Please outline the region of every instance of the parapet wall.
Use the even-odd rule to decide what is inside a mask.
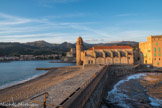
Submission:
[[[95,73],[88,82],[84,84],[80,87],[68,97],[58,106],[55,108],[85,108],[83,107],[88,108],[92,107],[93,108],[97,108],[97,106],[98,106],[101,99],[101,96],[104,85],[104,83],[108,76],[107,75],[107,71],[106,73],[108,66],[104,66],[103,69],[98,72]]]
[[[108,68],[107,70],[108,66],[106,66],[106,68],[103,72],[102,76],[97,76],[100,77],[99,82],[96,82],[97,84],[94,90],[90,96],[87,102],[85,103],[84,108],[98,108],[100,104],[102,99],[102,95],[106,86],[106,83],[108,79],[108,70],[107,72]]]

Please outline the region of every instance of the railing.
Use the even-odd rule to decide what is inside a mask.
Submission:
[[[46,102],[46,98],[47,99],[49,95],[48,92],[45,92],[32,98],[29,100],[32,102],[40,104],[43,104],[43,108],[46,108],[46,106],[50,106],[53,107],[55,106],[51,104],[47,104]],[[35,99],[43,95],[44,95],[44,102],[40,102],[33,99]]]

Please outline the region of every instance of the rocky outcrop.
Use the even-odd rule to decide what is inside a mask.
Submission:
[[[135,71],[138,72],[162,72],[162,66],[161,68],[159,67],[154,67],[151,65],[140,64],[136,66],[135,67]]]
[[[110,76],[121,76],[133,73],[135,72],[135,66],[133,65],[113,65],[109,67],[108,71]]]

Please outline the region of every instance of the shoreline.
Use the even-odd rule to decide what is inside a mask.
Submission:
[[[42,77],[49,73],[49,70],[60,68],[68,67],[70,66],[60,66],[58,67],[41,68],[36,68],[33,70],[38,71],[40,72],[31,75],[24,78],[13,81],[11,81],[7,83],[2,84],[0,87],[0,91],[3,91],[3,89],[12,88],[14,86],[20,85],[24,83],[26,83],[39,78],[40,77]],[[50,61],[48,60],[23,60],[22,62],[27,61]],[[7,61],[5,62],[2,63],[19,62],[20,62],[22,61]],[[1,64],[2,62],[0,62]]]
[[[50,70],[55,70],[59,68],[64,68],[69,67],[67,68],[72,67],[76,67],[74,66],[65,66],[61,67],[53,67],[49,68],[49,70],[42,74],[39,75],[35,77],[33,75],[34,78],[31,77],[31,80],[29,77],[29,80],[26,79],[22,80],[22,84],[21,81],[17,81],[21,83],[17,83],[13,85],[3,88],[1,89],[0,87],[0,95],[1,93],[1,92],[6,91],[6,90],[16,88],[20,86],[25,85],[29,83],[31,83],[45,77],[50,74],[51,74],[51,71]],[[28,81],[25,81],[23,80],[27,80]],[[23,83],[23,81],[24,81],[24,82]]]
[[[0,63],[8,63],[18,61],[44,61],[49,60],[53,61],[51,60],[61,61],[61,59],[36,59],[34,60],[10,60],[4,61],[0,61]]]
[[[22,87],[24,87],[29,85],[33,85],[33,83],[37,83],[43,80],[44,79],[49,79],[47,78],[51,76],[49,75],[57,76],[56,75],[58,74],[54,75],[53,75],[54,71],[55,71],[59,68],[59,69],[62,68],[71,67],[75,67],[73,66],[63,66],[65,67],[56,67],[52,68],[52,71],[50,70],[43,74],[30,80],[17,84],[11,86],[1,89],[0,90],[0,94],[3,94],[11,91],[14,91]],[[16,101],[15,102],[21,101],[23,99]],[[1,95],[0,96],[1,98]]]
[[[119,107],[120,108],[120,107],[114,104],[107,100],[108,95],[108,91],[109,92],[114,89],[114,87],[119,81],[123,80],[128,77],[133,75],[143,73],[148,74],[146,73],[150,74],[149,73],[162,73],[162,72],[157,71],[157,72],[156,71],[150,72],[145,71],[147,72],[143,72],[137,71],[136,73],[132,73],[124,75],[119,76],[115,76],[110,78],[109,79],[107,83],[109,86],[106,86],[104,91],[102,95],[102,101],[99,108],[102,108],[102,106],[115,107]]]
[[[14,88],[14,86],[17,86],[15,87],[20,86],[26,83],[33,82],[35,80],[37,80],[41,78],[46,76],[49,72],[47,70],[46,72],[35,77],[34,76],[30,78],[22,80],[23,81],[17,81],[18,83],[12,85],[8,85],[10,86],[4,88],[0,88],[0,94],[2,91],[6,91],[5,90]],[[28,79],[29,79],[29,80],[28,81]],[[20,82],[20,83],[19,84],[19,82]]]
[[[90,78],[92,74],[96,72],[97,70],[101,69],[102,66],[98,66],[94,68],[94,66],[90,67],[86,67],[84,70],[82,67],[78,66],[67,66],[63,67],[56,67],[50,70],[46,73],[28,81],[24,82],[20,84],[14,85],[0,90],[0,103],[8,103],[13,101],[16,102],[23,102],[21,101],[29,102],[24,100],[28,100],[32,97],[46,91],[56,89],[55,93],[53,94],[53,91],[50,95],[60,95],[60,93],[56,93],[61,91],[63,92],[70,93],[77,87],[77,89],[79,85],[83,83],[89,78]],[[70,95],[68,94],[61,96],[63,97],[58,96],[57,100],[55,97],[57,96],[55,96],[51,99],[56,99],[55,101],[57,101],[64,100],[66,95]],[[71,81],[76,84],[75,86],[70,83],[68,83],[69,84],[71,85],[67,86],[67,81]],[[79,77],[81,81],[77,81]],[[67,91],[69,89],[73,89],[73,90]],[[63,86],[58,86],[61,84]],[[72,80],[76,79],[75,80],[75,81]],[[59,97],[60,99],[60,100],[58,99]],[[60,104],[57,102],[56,102],[56,103]],[[71,86],[70,88],[68,87]],[[61,90],[66,90],[64,91]],[[84,77],[84,81],[83,79]],[[67,87],[69,88],[66,88]]]
[[[149,73],[147,72],[135,72],[137,73],[132,73],[120,76],[117,76],[109,78],[108,83],[112,83],[108,86],[107,90],[109,90],[107,92],[111,91],[113,88],[115,84],[116,84],[121,80],[131,75],[133,75],[141,73]],[[148,72],[151,73],[162,73],[162,72],[156,71],[158,72],[154,71],[152,72]],[[105,96],[105,95],[104,94],[104,96]],[[107,95],[106,96],[107,98]]]
[[[0,91],[4,89],[11,88],[13,86],[17,86],[17,85],[25,83],[31,80],[37,79],[38,78],[48,73],[48,71],[47,71],[43,73],[38,75],[35,75],[26,79],[18,81],[16,81],[12,83],[3,85],[0,87]]]

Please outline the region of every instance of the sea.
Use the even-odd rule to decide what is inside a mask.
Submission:
[[[1,62],[0,65],[0,89],[3,89],[7,87],[22,83],[37,77],[39,77],[39,76],[44,74],[48,72],[47,71],[41,70],[36,70],[36,68],[41,68],[58,67],[69,66],[73,66],[76,64],[74,63],[51,63],[49,62],[55,61],[57,60],[37,60],[35,61],[19,61],[5,62]]]
[[[162,108],[162,73],[137,73],[139,74],[134,74],[126,77],[115,84],[113,89],[110,91],[108,93],[106,100],[116,106],[113,107],[126,108]],[[101,108],[109,108],[105,106],[104,106]]]

